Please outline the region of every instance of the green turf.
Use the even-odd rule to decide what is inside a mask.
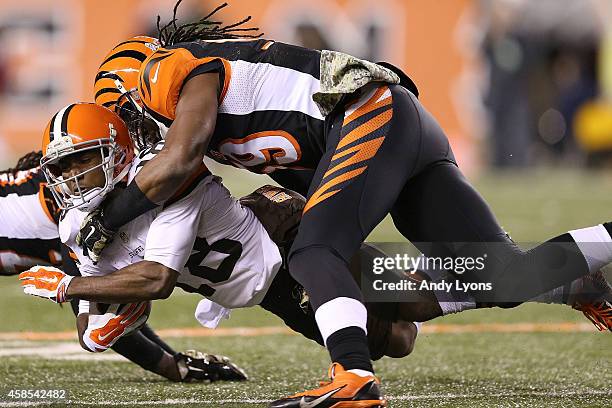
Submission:
[[[375,364],[394,407],[489,407],[498,406],[545,407],[557,406],[612,407],[612,337],[595,331],[587,333],[538,333],[524,334],[480,333],[420,335],[412,355],[402,360],[384,359]],[[80,404],[103,406],[118,403],[161,406],[205,406],[242,407],[265,406],[264,401],[316,384],[322,378],[328,362],[326,352],[315,344],[298,336],[269,335],[257,337],[173,338],[168,341],[179,349],[194,348],[229,355],[249,372],[251,380],[244,384],[171,384],[131,364],[123,362],[44,359],[32,357],[0,357],[0,406],[19,406],[5,396],[8,389],[66,389],[74,406]],[[491,174],[480,179],[476,184],[495,212],[501,223],[517,241],[534,242],[571,229],[595,224],[612,218],[612,187],[612,175],[565,172],[539,171],[520,174]],[[58,331],[73,329],[73,319],[70,312],[43,300],[23,296],[14,278],[0,278],[0,310],[2,314],[2,331]],[[434,323],[587,322],[579,313],[562,306],[526,305],[512,310],[490,310],[474,311],[439,319]],[[155,303],[150,322],[154,328],[197,327],[193,312],[199,298],[178,291],[170,299]],[[223,322],[223,327],[280,325],[279,320],[257,309],[234,312],[230,320]],[[248,194],[256,185],[269,182],[267,178],[225,171],[228,184],[235,195]],[[394,241],[400,238],[387,219],[369,238],[380,241]],[[9,348],[53,346],[56,342],[0,341],[0,352]]]
[[[430,407],[435,406],[488,407],[493,406],[608,406],[612,399],[610,388],[612,364],[609,356],[610,341],[597,333],[587,334],[500,334],[422,335],[412,356],[401,360],[384,359],[376,364],[392,402],[392,406]],[[71,400],[92,403],[101,402],[101,406],[124,401],[197,400],[197,405],[220,406],[219,401],[267,400],[291,391],[296,391],[323,378],[321,368],[327,364],[326,353],[319,347],[299,337],[276,335],[250,338],[186,339],[170,341],[177,348],[194,347],[229,354],[251,374],[251,380],[244,384],[170,384],[128,363],[114,362],[96,363],[18,358],[4,359],[0,365],[0,373],[6,388],[66,389]],[[262,403],[233,403],[226,406],[266,406]]]

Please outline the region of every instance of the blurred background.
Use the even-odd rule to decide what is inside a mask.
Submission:
[[[578,167],[601,167],[612,161],[612,2],[604,0],[447,0],[436,2],[424,0],[234,0],[219,16],[226,24],[252,14],[254,23],[270,38],[315,48],[332,48],[376,61],[386,60],[404,68],[420,88],[422,101],[437,118],[449,136],[463,168],[470,176],[490,167],[515,169],[535,166]],[[104,1],[58,0],[1,0],[0,5],[0,168],[10,167],[22,154],[39,147],[40,134],[52,114],[66,104],[79,100],[93,100],[92,85],[95,72],[105,53],[117,43],[132,35],[143,34],[156,35],[156,16],[160,14],[163,22],[171,18],[174,0],[120,0]],[[179,11],[181,21],[195,20],[220,4],[220,0],[184,0]]]
[[[612,0],[234,0],[218,17],[229,24],[249,15],[269,38],[320,49],[332,48],[375,61],[385,60],[403,68],[419,86],[422,101],[439,121],[449,137],[461,166],[493,209],[501,225],[520,243],[538,242],[570,230],[612,220],[612,44]],[[427,324],[409,361],[385,359],[380,363],[390,395],[405,394],[411,406],[561,406],[610,406],[610,337],[599,333],[579,313],[567,307],[531,305],[503,311],[490,309],[449,316]],[[213,400],[231,398],[268,398],[280,393],[279,387],[300,388],[328,362],[324,352],[306,340],[282,334],[251,337],[242,334],[219,338],[197,337],[174,329],[198,327],[192,313],[200,297],[176,290],[169,300],[157,301],[150,324],[177,348],[197,348],[232,356],[254,376],[247,391],[226,386],[191,388],[157,382],[154,376],[144,376],[136,366],[114,361],[96,365],[95,374],[91,374],[90,359],[74,341],[74,316],[65,308],[49,307],[48,301],[24,296],[15,279],[0,279],[0,311],[5,311],[0,332],[0,390],[5,383],[25,388],[69,389],[71,399],[98,406],[110,406],[107,400],[136,401],[148,406],[150,398],[182,398],[195,395]],[[21,155],[40,148],[40,136],[51,115],[68,103],[93,100],[93,78],[104,55],[116,44],[135,34],[156,35],[156,15],[166,22],[172,17],[173,0],[0,0],[0,169],[14,165]],[[238,197],[271,180],[267,177],[216,165],[212,171],[223,176],[232,193]],[[256,308],[236,311],[223,327],[273,327],[282,322]],[[207,14],[224,0],[184,0],[178,16],[183,23]],[[370,241],[389,242],[403,240],[388,218],[369,236]],[[469,331],[469,325],[482,323],[509,324],[508,332]],[[435,333],[437,324],[468,325],[468,331],[449,334]],[[580,332],[558,331],[567,324],[579,324]],[[92,381],[99,372],[106,387]],[[551,325],[544,331],[538,324]]]

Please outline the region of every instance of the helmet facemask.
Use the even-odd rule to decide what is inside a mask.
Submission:
[[[79,143],[72,142],[79,137],[64,134],[49,143],[46,150],[46,154],[41,160],[41,166],[47,180],[47,186],[52,193],[59,207],[63,210],[73,209],[77,208],[82,211],[90,211],[99,206],[107,194],[114,188],[117,183],[125,178],[130,168],[128,160],[130,156],[126,148],[116,143],[115,138],[117,134],[111,123],[109,125],[109,137],[96,139]],[[63,176],[59,165],[61,160],[74,159],[76,155],[97,150],[100,155],[100,163],[81,171],[77,174],[67,177]],[[80,182],[87,174],[100,170],[104,176],[104,185],[86,188]]]
[[[137,89],[126,90],[119,81],[115,81],[117,87],[122,93],[118,99],[114,109],[127,125],[130,136],[139,152],[156,144],[163,139],[168,129],[160,122],[156,120],[147,113],[145,108],[140,99]]]

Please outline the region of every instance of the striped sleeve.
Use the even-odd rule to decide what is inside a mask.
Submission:
[[[197,75],[210,72],[218,72],[220,76],[220,81],[223,85],[219,97],[221,102],[225,95],[231,74],[229,62],[222,58],[214,57],[197,58],[188,50],[184,48],[166,49],[162,48],[147,58],[140,69],[138,85],[138,89],[141,99],[148,109],[154,112],[157,119],[166,123],[175,119],[176,107],[184,82]]]

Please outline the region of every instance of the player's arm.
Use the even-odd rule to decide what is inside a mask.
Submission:
[[[165,146],[155,158],[148,162],[135,178],[137,185],[150,201],[157,203],[165,202],[173,195],[189,176],[196,172],[202,163],[215,127],[218,105],[219,83],[219,76],[216,72],[195,76],[186,83],[180,95],[176,109],[176,117],[167,134]],[[107,218],[114,215],[106,213]]]
[[[81,227],[81,233],[77,238],[77,244],[89,250],[90,259],[95,261],[118,228],[172,197],[187,179],[201,166],[216,124],[218,106],[227,90],[231,69],[227,61],[217,58],[196,58],[187,48],[178,48],[170,50],[160,49],[143,62],[139,75],[138,93],[148,112],[165,123],[172,123],[165,138],[167,142],[161,152],[142,169],[136,179],[123,193],[89,216]]]
[[[167,298],[172,292],[178,277],[177,271],[157,262],[144,260],[130,265],[110,274],[102,276],[79,276],[73,277],[54,267],[37,266],[19,275],[25,293],[50,299],[59,303],[74,298],[95,302],[108,303],[128,303]]]
[[[74,279],[68,289],[67,296],[105,303],[120,303],[159,299],[168,297],[172,292],[179,274],[190,256],[196,237],[201,214],[201,207],[207,204],[206,196],[207,185],[210,180],[206,173],[192,180],[183,192],[184,196],[173,203],[168,202],[163,210],[155,217],[148,231],[145,246],[144,260],[130,265],[109,275],[86,279]]]
[[[218,104],[219,86],[219,75],[214,72],[195,76],[185,83],[176,106],[176,116],[166,136],[166,142],[161,152],[145,165],[125,191],[107,204],[104,213],[104,226],[114,230],[172,197],[192,174],[196,173],[201,166],[215,127]]]
[[[215,127],[218,103],[219,87],[219,73],[206,73],[195,76],[186,82],[176,105],[176,117],[166,136],[166,141],[162,150],[142,168],[134,180],[122,193],[112,197],[104,204],[104,209],[99,209],[89,214],[81,226],[81,232],[77,237],[78,244],[89,249],[89,257],[96,262],[101,252],[110,240],[117,229],[169,199],[188,182],[190,178],[203,167],[203,159]]]
[[[78,277],[73,278],[66,292],[67,298],[77,298],[90,301],[105,303],[120,303],[139,302],[149,300],[163,299],[169,297],[173,290],[178,276],[178,272],[159,263],[148,261],[142,261],[128,266],[108,275],[102,276]]]
[[[26,294],[47,298],[57,303],[61,303],[74,298],[103,303],[127,303],[166,298],[171,294],[178,276],[178,272],[159,263],[148,261],[141,261],[104,276],[69,276],[59,269],[49,266],[36,266],[20,274],[19,278]]]

